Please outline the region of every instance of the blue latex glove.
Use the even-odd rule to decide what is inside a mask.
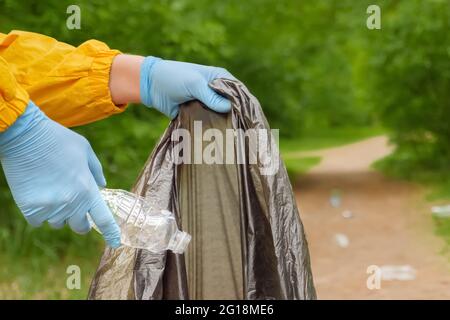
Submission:
[[[106,183],[100,163],[87,140],[78,134],[49,119],[37,106],[30,102],[25,111],[5,133],[0,133],[0,160],[14,199],[28,222],[34,226],[39,226],[47,220],[53,228],[62,228],[66,222],[75,232],[83,234],[88,232],[91,228],[86,216],[88,212],[110,246],[114,248],[120,246],[120,230],[99,191],[98,186],[104,187]]]
[[[150,56],[144,59],[141,67],[140,76],[140,89],[141,101],[148,107],[152,106],[172,119],[178,114],[179,105],[190,100],[199,100],[211,109],[217,112],[224,113],[229,112],[231,108],[231,104],[229,100],[221,96],[209,87],[208,83],[217,78],[223,78],[236,80],[226,69],[189,63],[166,60]]]

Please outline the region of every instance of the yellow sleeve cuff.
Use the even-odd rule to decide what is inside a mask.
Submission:
[[[126,109],[127,105],[115,105],[112,100],[109,85],[110,74],[113,58],[122,52],[115,50],[111,50],[106,52],[99,52],[94,58],[88,78],[88,86],[87,86],[89,93],[88,95],[92,97],[92,103],[89,107],[97,110],[97,112],[102,112],[103,114],[102,119],[113,114],[121,113]]]
[[[19,89],[14,98],[8,101],[4,100],[4,97],[0,96],[0,132],[6,131],[6,129],[14,123],[18,117],[23,114],[29,101],[28,95],[23,88],[19,88]]]
[[[65,126],[77,126],[93,122],[126,110],[127,105],[115,105],[112,100],[109,87],[110,72],[113,59],[120,51],[110,49],[105,43],[95,40],[89,40],[77,47],[58,41],[50,37],[34,33],[21,31],[11,31],[8,35],[0,34],[0,56],[9,63],[9,68],[17,81],[46,115]]]
[[[10,70],[6,61],[0,57],[0,132],[4,131],[15,122],[16,119],[24,112],[29,101],[28,93],[19,85]]]

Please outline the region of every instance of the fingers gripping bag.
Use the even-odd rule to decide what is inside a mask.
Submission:
[[[232,111],[227,114],[216,113],[194,100],[181,106],[179,114],[170,124],[138,177],[132,192],[143,197],[156,210],[166,210],[174,213],[179,229],[193,236],[184,254],[176,254],[171,251],[155,253],[142,249],[123,247],[116,249],[106,247],[91,285],[88,299],[312,299],[316,298],[311,269],[308,245],[289,178],[276,146],[271,143],[274,137],[270,134],[260,140],[269,142],[269,151],[260,154],[250,147],[251,133],[270,132],[269,126],[258,101],[242,83],[233,80],[217,79],[210,84],[211,88],[232,101]],[[180,148],[180,142],[188,142],[189,148]],[[199,155],[211,155],[198,159]]]

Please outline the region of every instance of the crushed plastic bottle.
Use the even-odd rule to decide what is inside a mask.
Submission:
[[[126,191],[118,189],[106,189],[101,190],[102,196],[109,207],[115,219],[121,230],[121,243],[126,246],[141,249],[145,249],[155,253],[159,253],[169,250],[181,255],[187,247],[191,239],[189,234],[178,229],[174,215],[172,212],[165,210],[156,211],[152,209],[149,203],[142,197]],[[88,215],[90,222],[94,229],[100,232],[92,220]]]

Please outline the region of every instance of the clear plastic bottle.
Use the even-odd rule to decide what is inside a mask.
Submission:
[[[181,255],[187,247],[191,239],[189,234],[178,229],[174,214],[166,210],[155,211],[151,209],[149,203],[142,197],[126,191],[118,189],[105,189],[100,190],[105,201],[111,210],[115,219],[121,230],[121,241],[123,245],[141,249],[146,249],[153,252],[158,253],[169,250]],[[91,225],[98,231],[99,231],[90,217],[89,217]]]

